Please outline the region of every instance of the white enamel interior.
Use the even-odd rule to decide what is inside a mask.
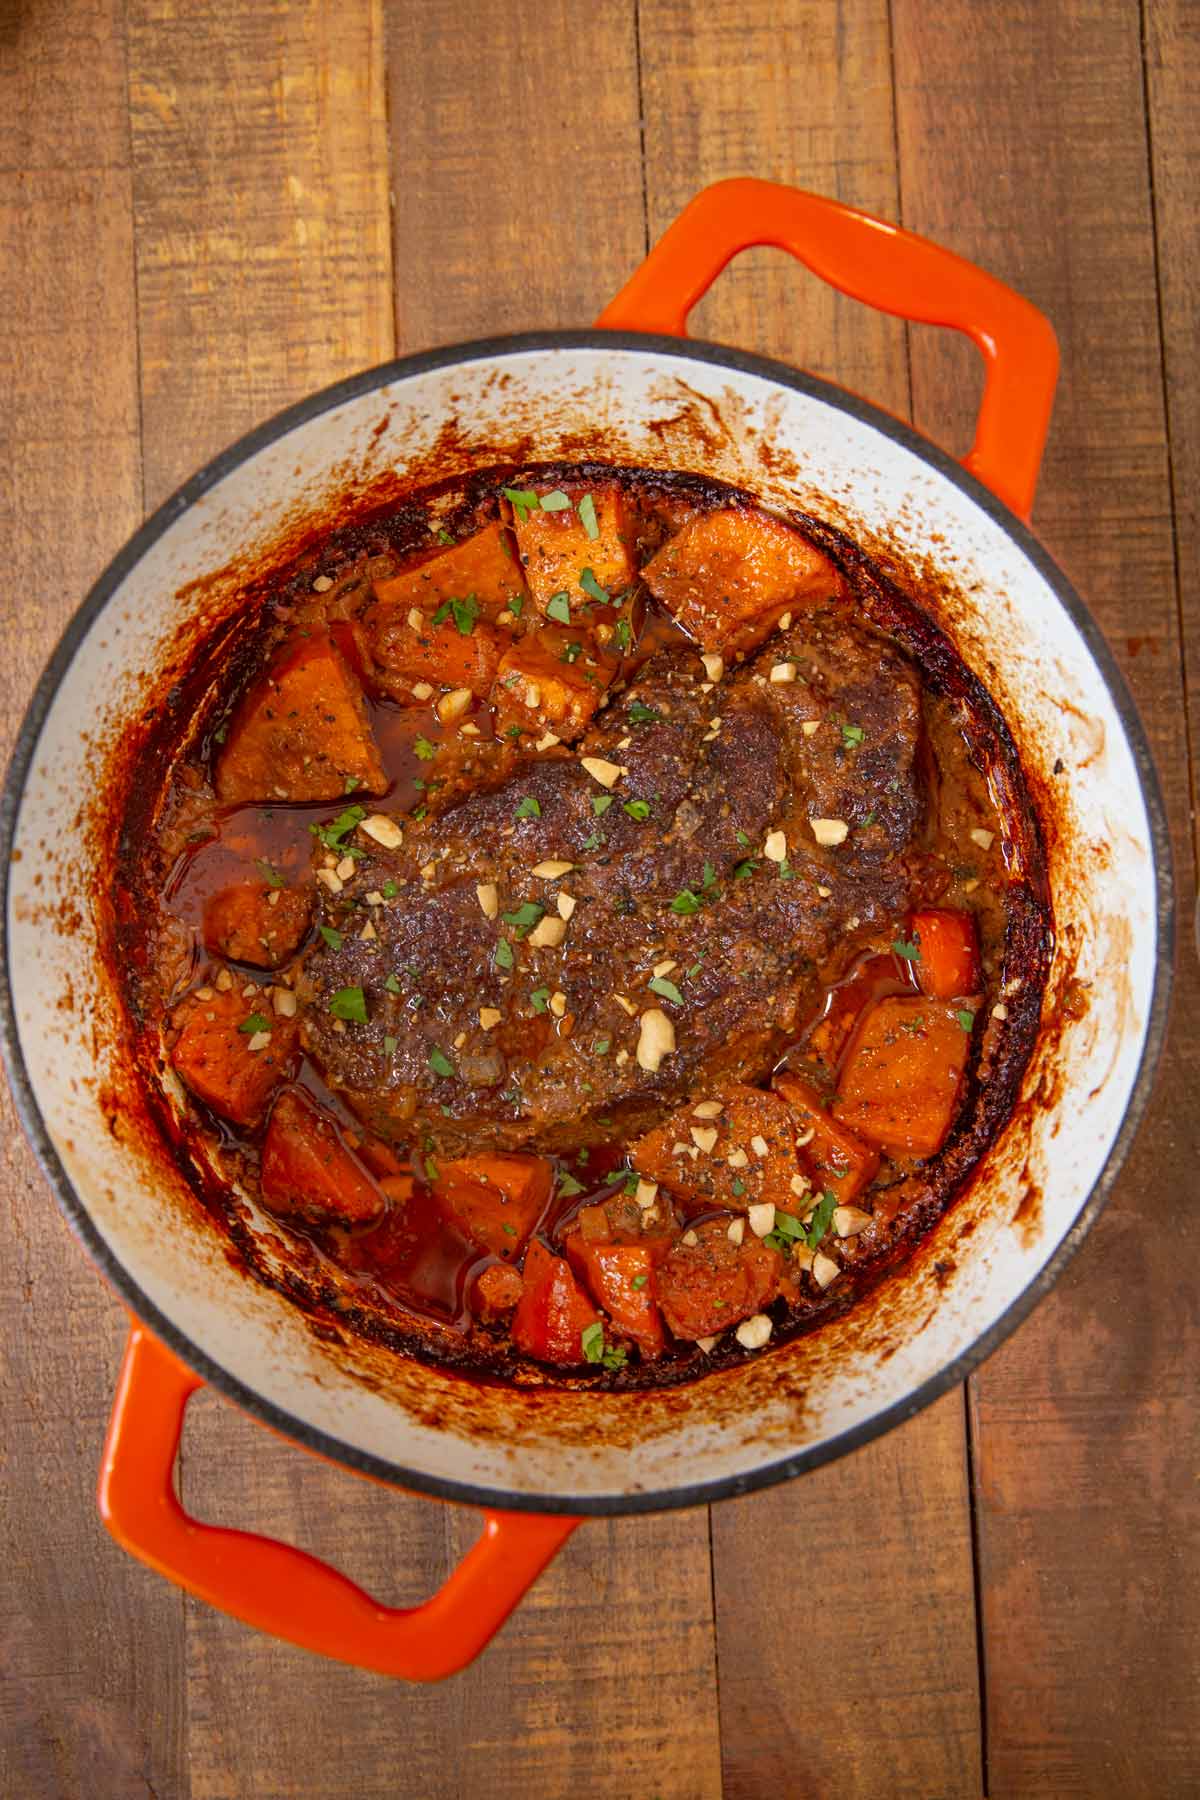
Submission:
[[[989,1331],[1057,1252],[1102,1171],[1136,1079],[1154,987],[1157,890],[1149,825],[1133,755],[1114,702],[1075,624],[1034,564],[974,498],[907,448],[826,400],[731,366],[618,345],[514,349],[407,374],[308,418],[233,468],[173,521],[122,581],[79,645],[44,721],[20,812],[10,896],[11,968],[20,1044],[38,1107],[58,1156],[111,1256],[189,1345],[290,1421],[429,1482],[527,1496],[625,1497],[732,1479],[837,1437],[906,1402]],[[1069,788],[1070,804],[1053,858],[1058,933],[1072,944],[1075,976],[1092,983],[1089,1015],[1066,1042],[1057,1103],[1035,1115],[1030,1143],[994,1155],[988,1180],[949,1215],[912,1271],[906,1299],[882,1306],[879,1332],[829,1332],[761,1359],[741,1378],[737,1411],[697,1403],[669,1416],[650,1401],[612,1401],[618,1444],[572,1428],[572,1402],[525,1402],[520,1442],[495,1443],[412,1404],[413,1389],[367,1386],[320,1345],[287,1303],[233,1275],[209,1232],[187,1218],[134,1142],[109,1132],[102,1115],[91,1025],[109,1006],[91,977],[95,921],[69,933],[46,903],[51,893],[86,893],[88,873],[72,822],[96,775],[96,746],[137,700],[139,675],[160,665],[183,606],[178,591],[250,546],[269,542],[300,503],[318,509],[338,484],[421,454],[450,415],[479,443],[508,438],[514,418],[531,421],[538,459],[576,453],[581,425],[614,433],[632,462],[696,465],[696,453],[649,427],[707,394],[730,429],[705,459],[705,472],[752,487],[767,503],[800,505],[888,540],[918,566],[929,554],[960,589],[955,635],[1018,730],[1026,766]],[[802,1408],[774,1377],[783,1362],[814,1377]],[[792,477],[766,476],[757,454],[764,439],[795,460]],[[933,1281],[932,1253],[953,1243],[956,1272],[942,1290]],[[1032,1182],[1042,1195],[1040,1215],[1018,1212]],[[885,1343],[887,1319],[904,1322],[903,1344]],[[421,1392],[436,1396],[445,1377],[422,1373]],[[961,1236],[965,1208],[976,1228]]]

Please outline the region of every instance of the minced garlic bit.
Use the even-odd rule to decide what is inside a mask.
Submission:
[[[419,632],[424,629],[426,622],[425,618],[419,608],[413,607],[408,610],[407,623],[412,630]]]
[[[810,1126],[804,1133],[797,1133],[795,1141],[798,1148],[802,1148],[811,1142],[815,1134],[815,1126]]]
[[[463,1048],[467,1040],[467,1033],[461,1030],[453,1039],[454,1048],[459,1049]]]
[[[427,882],[431,882],[436,877],[436,862],[432,859],[420,867],[420,872],[422,879]]]
[[[565,891],[560,890],[556,897],[556,908],[560,917],[564,921],[569,921],[572,916],[577,904],[576,898]]]
[[[807,720],[802,722],[801,729],[804,736],[809,737],[814,736],[820,728],[820,720]]]
[[[479,1010],[479,1023],[482,1030],[489,1031],[501,1022],[502,1014],[498,1009],[490,1007],[484,1007]]]
[[[689,1131],[694,1144],[705,1154],[710,1154],[715,1146],[718,1134],[715,1127],[692,1126]]]
[[[986,852],[992,847],[995,837],[994,833],[983,828],[973,828],[969,833],[970,840]]]
[[[824,846],[837,846],[844,842],[849,833],[849,827],[846,821],[839,819],[810,818],[809,823],[817,843]]]
[[[826,1289],[841,1273],[840,1265],[822,1252],[818,1251],[813,1256],[812,1271],[814,1278],[822,1289]]]
[[[796,677],[795,665],[789,661],[783,661],[773,665],[770,670],[769,679],[772,684],[789,684],[794,682]]]
[[[551,996],[548,1004],[550,1012],[557,1018],[563,1017],[567,1008],[567,999],[564,992],[557,990]]]
[[[515,623],[515,616],[509,609],[505,609],[496,615],[496,624],[503,626],[508,626]]]
[[[485,883],[476,886],[477,898],[482,911],[489,920],[497,917],[499,908],[499,898],[497,885],[493,883]]]
[[[538,752],[543,751],[560,743],[560,737],[552,731],[547,730],[536,742],[534,747]]]
[[[343,884],[341,880],[332,869],[321,868],[316,871],[316,879],[322,883],[332,895],[336,895],[342,892]]]
[[[584,757],[579,760],[585,771],[606,788],[611,788],[621,776],[628,772],[621,766],[602,758]]]
[[[373,941],[377,939],[378,935],[375,925],[369,920],[364,925],[362,930],[359,934],[360,941]]]
[[[776,829],[769,833],[764,842],[764,854],[767,859],[781,865],[787,859],[787,842],[786,835],[782,829]]]
[[[658,1192],[658,1183],[654,1181],[649,1181],[639,1177],[637,1185],[635,1198],[639,1208],[645,1210],[654,1205]]]
[[[227,992],[231,990],[233,985],[233,978],[231,972],[226,968],[222,967],[217,973],[214,979],[214,985],[219,992]]]
[[[762,1202],[749,1206],[746,1216],[751,1230],[757,1238],[764,1238],[774,1229],[776,1209],[772,1202]]]
[[[615,992],[612,997],[628,1016],[632,1017],[636,1015],[637,1008],[632,1002],[623,995]]]
[[[740,1246],[744,1240],[746,1219],[739,1217],[731,1221],[727,1229],[727,1238],[735,1245]]]
[[[215,997],[213,988],[209,986],[200,986],[195,991],[195,998],[201,1001],[207,1001],[211,1000]]]
[[[536,865],[532,870],[532,874],[536,877],[547,880],[554,880],[559,878],[572,870],[575,865],[571,862],[552,859],[548,859]]]
[[[701,1102],[693,1107],[693,1117],[705,1119],[714,1119],[719,1117],[724,1109],[721,1101],[711,1100]]]
[[[539,684],[526,680],[523,687],[522,696],[524,704],[531,710],[537,709],[541,702],[541,689]]]
[[[740,1147],[729,1153],[726,1159],[728,1166],[732,1168],[743,1168],[748,1165],[749,1159],[747,1152]]]
[[[433,696],[434,689],[431,683],[424,681],[418,681],[412,685],[411,691],[414,698],[420,701],[427,701]]]
[[[689,1229],[682,1234],[681,1241],[684,1245],[690,1248],[697,1246],[699,1241],[697,1234],[694,1230]]]
[[[639,1067],[649,1072],[657,1072],[666,1056],[674,1053],[676,1046],[674,1025],[660,1008],[650,1008],[641,1016],[640,1033],[636,1056]]]
[[[750,1350],[756,1350],[766,1345],[772,1335],[773,1325],[768,1315],[759,1312],[738,1325],[735,1332],[736,1339],[743,1348]]]
[[[271,1041],[271,1032],[267,1030],[261,1030],[250,1036],[247,1047],[250,1052],[258,1053],[267,1048]]]
[[[662,978],[668,974],[678,966],[677,962],[673,959],[667,959],[660,962],[653,967],[653,978]]]
[[[1002,1021],[1007,1020],[1009,1015],[1007,1006],[1002,1002],[997,1002],[992,1009],[991,1016],[996,1019]]]
[[[768,1155],[769,1147],[764,1137],[760,1134],[755,1134],[751,1139],[751,1148],[760,1159]]]
[[[527,941],[533,948],[554,948],[562,942],[567,930],[567,923],[562,918],[547,914],[542,917],[530,933]]]
[[[858,1235],[872,1223],[872,1215],[858,1208],[851,1206],[837,1206],[832,1213],[832,1222],[835,1233],[839,1238],[848,1238]]]
[[[376,842],[386,848],[398,848],[403,840],[403,832],[394,819],[382,814],[371,815],[360,822],[359,829]]]
[[[778,629],[783,630],[787,630],[791,625],[793,621],[793,615],[790,610],[782,615],[778,621]]]
[[[437,714],[443,724],[453,723],[464,715],[470,707],[473,697],[470,687],[461,687],[452,690],[440,698],[436,705]]]
[[[817,890],[818,896],[822,898],[826,898],[830,897],[832,893],[832,889],[827,886],[822,885],[818,885]]]

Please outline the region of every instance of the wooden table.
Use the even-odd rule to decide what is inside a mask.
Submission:
[[[3,346],[4,732],[12,732],[58,628],[125,535],[203,459],[289,400],[397,352],[503,330],[588,323],[698,185],[735,172],[782,178],[902,220],[994,270],[1047,311],[1062,338],[1063,376],[1035,524],[1091,603],[1136,694],[1159,761],[1174,833],[1183,927],[1173,1042],[1152,1112],[1112,1204],[1051,1298],[969,1383],[879,1443],[799,1483],[702,1512],[587,1526],[479,1664],[440,1689],[409,1689],[304,1655],[197,1605],[120,1553],[99,1528],[92,1487],[125,1321],[68,1234],[11,1118],[3,1138],[0,1409],[0,1792],[17,1800],[237,1800],[298,1796],[745,1800],[760,1796],[1168,1796],[1198,1793],[1197,1192],[1200,1048],[1189,783],[1200,726],[1200,362],[1197,358],[1200,9],[1193,0],[730,0],[546,0],[536,8],[452,0],[3,0],[0,4],[0,340]],[[180,1479],[194,1511],[296,1538],[397,1602],[424,1595],[472,1533],[469,1516],[359,1483],[276,1441],[223,1404],[201,1400],[188,1429]],[[746,255],[693,318],[695,332],[800,362],[878,400],[952,448],[966,445],[979,375],[965,346],[843,303],[773,252]]]

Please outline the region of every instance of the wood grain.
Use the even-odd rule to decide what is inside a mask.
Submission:
[[[0,532],[5,546],[4,657],[0,664],[0,754],[4,759],[50,645],[96,575],[140,517],[135,319],[131,300],[132,228],[125,103],[125,51],[114,6],[97,1],[44,7],[40,18],[6,3],[0,10],[0,369],[4,395],[4,454],[0,461]],[[26,1797],[178,1792],[183,1760],[181,1597],[120,1553],[100,1526],[94,1498],[97,1467],[124,1327],[123,1314],[72,1240],[22,1138],[6,1093],[0,1101],[0,1419],[0,1794]]]
[[[1191,1195],[1200,1148],[1194,1100],[1200,1078],[1194,957],[1184,952],[1172,1048],[1142,1138],[1105,1216],[1053,1296],[971,1383],[988,1705],[986,1774],[991,1795],[1172,1794],[1194,1791],[1198,1533],[1195,1487],[1198,1345],[1193,1273],[1199,1232]],[[1137,9],[1087,4],[981,9],[957,0],[933,16],[915,0],[894,7],[899,137],[906,224],[945,240],[1030,295],[1053,319],[1063,348],[1063,376],[1035,522],[1098,616],[1138,698],[1163,779],[1188,908],[1191,892],[1186,747]],[[934,340],[913,348],[913,380],[917,422],[940,434],[962,415],[954,372]],[[1131,1731],[1130,1720],[1154,1716],[1153,1733]]]
[[[975,1795],[979,1790],[979,1702],[963,1397],[956,1392],[885,1440],[801,1482],[713,1510],[713,1549],[720,1674],[723,1771],[727,1800],[750,1800],[769,1792],[812,1795]],[[704,183],[751,170],[830,194],[888,217],[898,212],[887,6],[874,1],[796,7],[783,19],[767,1],[641,0],[649,218],[655,236]],[[904,324],[845,300],[776,252],[742,256],[692,317],[693,331],[801,362],[905,415],[910,401]],[[798,1704],[816,1669],[846,1674],[844,1684],[820,1680],[820,1705]],[[785,1633],[777,1630],[781,1581],[796,1604]]]

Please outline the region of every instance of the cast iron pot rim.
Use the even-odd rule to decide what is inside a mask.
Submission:
[[[72,1231],[133,1313],[183,1362],[244,1411],[319,1455],[399,1488],[483,1508],[584,1517],[643,1513],[700,1505],[774,1485],[857,1449],[929,1405],[981,1364],[1017,1328],[1056,1281],[1106,1204],[1147,1107],[1165,1038],[1175,941],[1175,910],[1170,841],[1158,777],[1132,696],[1100,630],[1068,580],[1024,523],[955,459],[902,421],[835,384],[775,361],[721,345],[657,334],[592,329],[499,335],[398,358],[332,384],[274,415],[213,458],[161,505],[114,557],[71,618],[38,683],[14,745],[0,806],[0,1044],[21,1123]],[[1062,1243],[992,1325],[956,1358],[887,1409],[827,1440],[736,1475],[651,1491],[589,1496],[512,1492],[426,1474],[357,1448],[302,1421],[263,1397],[197,1347],[145,1294],[101,1236],[57,1156],[39,1109],[21,1049],[9,970],[8,912],[11,857],[21,798],[46,715],[88,629],[130,572],[185,511],[230,473],[293,428],[366,393],[431,370],[534,351],[579,349],[660,355],[733,369],[808,395],[863,422],[909,451],[960,489],[1011,538],[1060,600],[1104,678],[1132,750],[1150,828],[1157,902],[1157,941],[1153,995],[1140,1062],[1121,1126],[1105,1164]]]

